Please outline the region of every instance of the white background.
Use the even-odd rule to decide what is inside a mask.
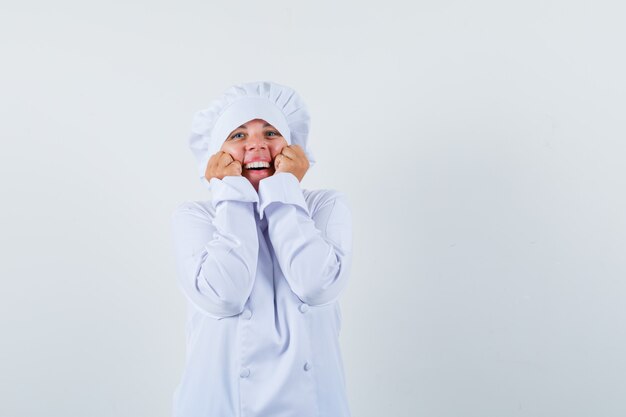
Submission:
[[[499,1],[271,2],[39,1],[2,2],[0,18],[1,69],[0,86],[1,120],[0,405],[0,417],[165,417],[170,415],[171,398],[183,368],[185,301],[176,285],[169,225],[171,210],[182,201],[208,198],[186,142],[193,114],[234,83],[267,79],[296,88],[312,113],[311,148],[318,161],[301,183],[305,188],[335,188],[347,193],[353,207],[355,254],[350,284],[342,298],[343,323],[341,339],[351,406],[354,417],[624,416],[626,384],[626,217],[625,118],[626,110],[625,7],[619,1]]]

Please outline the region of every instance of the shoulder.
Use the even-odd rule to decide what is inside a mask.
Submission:
[[[214,209],[211,203],[211,200],[201,200],[195,201],[189,200],[181,203],[176,206],[171,213],[172,220],[179,218],[190,217],[200,217],[210,219],[214,218]]]
[[[307,189],[303,189],[304,196],[311,213],[313,213],[329,204],[331,205],[340,204],[346,206],[349,210],[350,206],[349,199],[345,193],[334,189],[315,189],[311,190]]]

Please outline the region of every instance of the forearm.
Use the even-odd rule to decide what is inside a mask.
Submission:
[[[201,213],[194,207],[182,207],[173,214],[173,228],[176,245],[179,282],[186,297],[196,306],[210,315],[220,318],[237,314],[241,311],[252,289],[257,266],[258,252],[258,237],[255,218],[254,201],[255,197],[241,180],[226,178],[224,182],[214,183],[214,198],[212,202],[214,210],[214,216],[211,220],[206,213]]]
[[[327,203],[318,208],[311,214],[295,177],[285,174],[280,178],[276,178],[271,181],[263,179],[260,188],[261,213],[267,217],[268,225],[268,233],[281,268],[294,293],[303,301],[312,305],[326,304],[337,299],[347,284],[350,271],[352,254],[352,236],[350,211],[345,197],[339,193],[332,194]]]

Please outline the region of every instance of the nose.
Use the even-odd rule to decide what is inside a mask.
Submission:
[[[262,132],[255,132],[250,134],[246,143],[246,150],[250,151],[260,149],[267,149],[267,142]]]

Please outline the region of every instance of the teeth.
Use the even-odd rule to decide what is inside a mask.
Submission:
[[[261,161],[255,161],[257,162],[252,162],[245,165],[244,167],[245,169],[256,168],[269,168],[270,165],[269,162]]]

